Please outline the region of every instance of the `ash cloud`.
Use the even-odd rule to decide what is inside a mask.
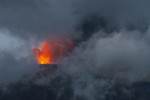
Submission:
[[[112,35],[104,37],[100,34],[106,34],[102,32],[100,32],[96,33],[90,40],[85,43],[83,43],[80,47],[76,49],[70,57],[68,62],[72,62],[72,61],[79,66],[84,68],[90,72],[96,75],[96,74],[101,76],[114,78],[117,79],[126,79],[132,81],[142,81],[147,78],[148,80],[150,68],[149,70],[149,64],[150,64],[148,60],[150,56],[149,48],[150,49],[149,41],[147,38],[148,34],[149,36],[149,31],[143,35],[140,33],[136,31],[132,32],[132,33],[128,31],[123,31],[120,33],[113,33]]]
[[[124,97],[130,97],[130,90],[125,87],[127,86],[137,82],[149,82],[150,62],[149,64],[150,54],[149,50],[150,48],[148,36],[149,36],[149,31],[147,31],[144,35],[137,31],[128,32],[130,31],[115,32],[108,36],[105,36],[103,32],[99,31],[92,37],[87,42],[83,43],[77,48],[75,50],[68,58],[64,59],[64,62],[70,63],[68,65],[64,66],[62,66],[63,72],[64,73],[70,76],[72,80],[73,96],[73,100],[83,99],[84,100],[95,100],[99,99],[106,100],[109,95],[115,95],[112,93],[116,93],[116,91],[114,91],[114,87],[119,88]],[[61,72],[60,75],[62,75]],[[118,86],[121,85],[121,87]]]
[[[122,1],[116,0],[95,0],[92,1],[88,0],[82,0],[79,4],[77,0],[76,3],[79,5],[77,6],[79,13],[83,18],[89,16],[96,16],[100,19],[98,20],[102,20],[105,22],[104,29],[105,31],[109,32],[116,31],[121,29],[134,30],[140,30],[141,32],[145,32],[148,28],[149,24],[149,20],[150,16],[148,12],[149,7],[148,5],[150,2],[146,0],[141,1],[141,0],[121,0]]]
[[[31,49],[33,45],[37,45],[50,34],[57,35],[61,35],[68,34],[77,40],[78,44],[74,51],[68,57],[61,60],[70,64],[66,66],[60,66],[62,70],[61,74],[66,74],[70,76],[73,80],[73,89],[75,97],[81,97],[82,95],[86,98],[95,99],[95,95],[99,93],[95,91],[97,88],[101,88],[113,85],[115,83],[104,80],[97,80],[92,77],[102,77],[106,78],[133,81],[148,81],[150,69],[149,68],[150,62],[149,64],[150,55],[149,48],[150,50],[149,41],[149,19],[150,21],[149,6],[150,2],[147,0],[79,0],[35,0],[1,0],[0,3],[0,26],[1,30],[8,30],[0,33],[0,53],[1,51],[0,60],[1,64],[0,65],[1,70],[0,73],[1,74],[0,81],[5,81],[5,83],[12,82],[12,80],[18,80],[22,75],[27,73],[33,68],[37,66],[35,63]],[[84,89],[80,88],[83,86],[79,83],[87,84]],[[97,97],[103,100],[103,97]],[[24,65],[25,62],[28,65]],[[93,93],[89,92],[92,91]]]
[[[0,32],[0,64],[0,85],[2,85],[17,81],[22,78],[20,77],[32,71],[34,71],[32,70],[37,68],[33,67],[37,65],[36,64],[32,56],[33,56],[32,54],[31,47],[32,49],[31,41],[27,40],[25,40],[15,35],[12,35],[10,31],[2,30]],[[33,44],[33,41],[32,42]]]
[[[69,0],[64,0],[64,2],[63,2],[60,0],[15,0],[11,1],[7,0],[1,0],[0,3],[0,11],[1,15],[0,20],[0,26],[3,28],[9,29],[18,35],[24,37],[29,37],[33,36],[39,38],[37,37],[41,37],[45,38],[48,34],[54,34],[61,32],[63,33],[68,32],[72,30],[76,20],[75,16],[72,13],[72,8]]]
[[[121,29],[134,30],[138,30],[142,32],[144,32],[148,29],[150,16],[148,11],[150,2],[146,0],[140,1],[142,0],[120,0],[122,1],[116,0],[91,0],[75,0],[77,1],[69,0],[62,0],[64,1],[58,0],[15,0],[11,1],[7,0],[1,0],[0,3],[0,11],[1,15],[0,20],[0,26],[3,28],[9,29],[18,35],[24,37],[31,37],[31,36],[39,38],[44,38],[49,34],[69,34],[74,36],[75,37],[81,37],[81,33],[83,34],[93,34],[93,32],[99,30],[103,30],[107,32],[105,33],[110,33],[114,31],[118,31]],[[82,35],[84,39],[86,35]]]

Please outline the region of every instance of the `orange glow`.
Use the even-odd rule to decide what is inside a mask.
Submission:
[[[53,37],[49,38],[41,44],[39,49],[34,47],[32,48],[34,53],[36,54],[36,58],[39,64],[50,64],[57,63],[57,60],[61,59],[63,57],[68,55],[68,53],[72,51],[74,44],[74,42],[72,40],[66,39],[63,37],[59,38],[61,37],[54,37],[52,38]]]

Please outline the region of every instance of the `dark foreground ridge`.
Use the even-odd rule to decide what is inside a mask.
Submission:
[[[3,87],[1,87],[0,92],[0,100],[86,100],[85,98],[79,97],[74,97],[74,95],[72,85],[72,80],[69,76],[63,77],[59,76],[52,79],[51,82],[46,85],[41,85],[37,84],[33,81],[32,80],[41,77],[43,77],[47,76],[47,72],[51,71],[55,71],[57,69],[57,65],[49,65],[54,67],[49,69],[44,64],[45,68],[42,67],[41,71],[38,72],[36,76],[31,80],[30,80],[24,81],[20,81],[16,83],[11,84],[8,86],[8,90],[5,90],[5,93]],[[117,82],[111,89],[110,87],[108,94],[105,95],[105,99],[101,99],[104,100],[150,100],[150,83],[148,82],[137,82],[133,84],[128,85],[126,84],[122,84],[121,82]],[[98,99],[94,99],[96,100],[100,100],[99,97]],[[98,94],[102,94],[100,91]]]

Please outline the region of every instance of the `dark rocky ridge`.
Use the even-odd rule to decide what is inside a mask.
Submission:
[[[73,99],[82,100],[86,100],[85,98],[81,97],[74,97],[73,89],[72,84],[72,80],[70,76],[66,75],[58,76],[54,78],[46,85],[41,85],[35,84],[35,82],[34,81],[39,78],[45,77],[49,75],[48,73],[51,72],[55,72],[57,68],[57,65],[55,64],[53,65],[41,65],[42,68],[37,73],[33,78],[25,81],[22,81],[22,80],[16,83],[11,84],[8,86],[8,90],[7,92],[3,92],[3,87],[1,87],[0,92],[0,100],[75,100]],[[110,88],[108,92],[105,96],[105,100],[150,100],[150,94],[149,96],[150,90],[150,83],[148,82],[137,82],[133,84],[127,84],[123,82],[119,81],[111,88]],[[99,98],[95,99],[98,100],[99,100]],[[99,78],[101,77],[96,77]],[[61,94],[60,92],[61,90]],[[100,92],[99,94],[101,94]],[[51,67],[48,67],[49,66]]]

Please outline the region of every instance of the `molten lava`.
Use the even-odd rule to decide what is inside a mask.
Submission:
[[[32,48],[34,53],[36,54],[36,58],[39,64],[54,64],[58,63],[57,60],[61,59],[63,57],[67,56],[69,52],[71,52],[73,50],[74,44],[73,40],[67,39],[63,37],[59,38],[61,37],[54,37],[52,38],[53,37],[49,38],[41,44],[39,49],[34,47]]]

